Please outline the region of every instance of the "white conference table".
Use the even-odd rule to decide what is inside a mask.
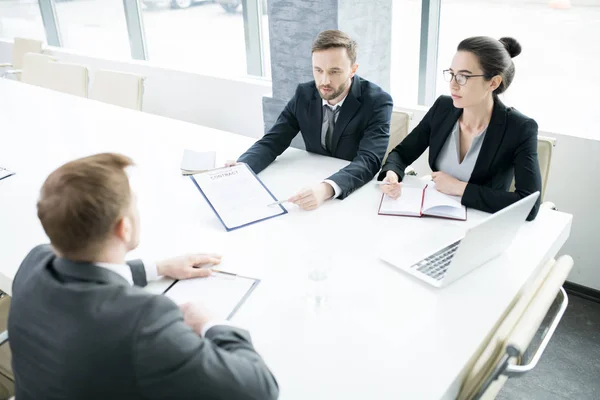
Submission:
[[[526,223],[507,252],[443,290],[435,289],[398,271],[378,259],[378,248],[387,242],[401,252],[410,245],[435,246],[450,235],[457,235],[487,214],[469,209],[467,222],[438,219],[378,216],[379,189],[370,183],[342,201],[329,201],[316,211],[306,212],[290,206],[291,213],[227,233],[190,180],[178,172],[183,149],[216,150],[218,163],[238,157],[254,139],[161,117],[132,111],[7,80],[0,80],[0,165],[15,170],[18,174],[0,182],[0,290],[11,293],[11,282],[22,259],[33,246],[48,241],[37,218],[35,206],[39,190],[48,173],[68,160],[103,151],[121,152],[133,158],[138,165],[131,181],[137,192],[142,221],[141,244],[130,256],[157,259],[188,252],[216,252],[224,255],[222,269],[262,279],[259,285],[231,321],[250,330],[256,346],[280,383],[281,399],[454,399],[459,389],[464,367],[505,310],[543,263],[555,256],[570,234],[572,215],[544,209],[533,223]],[[278,198],[285,198],[301,188],[317,183],[348,163],[344,161],[290,149],[259,176]],[[316,265],[326,265],[327,278],[317,287],[309,276]],[[155,283],[150,290],[160,291],[168,282]],[[314,302],[315,290],[325,297],[323,302]]]

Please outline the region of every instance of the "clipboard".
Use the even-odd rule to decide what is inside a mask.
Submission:
[[[221,280],[224,282],[238,280],[244,280],[242,287],[247,288],[242,291],[236,289],[235,296],[227,299],[230,305],[226,312],[217,312],[217,318],[222,319],[230,320],[253,292],[260,282],[260,279],[239,275],[223,274],[218,272],[214,272],[210,278],[197,278],[183,281],[177,280],[170,285],[162,294],[170,298],[174,301],[179,304],[186,302],[202,301],[210,310],[212,305],[212,311],[219,311],[214,309],[215,305],[223,306],[227,301],[225,302],[218,298],[212,297],[210,293],[204,293],[209,295],[203,298],[201,290],[202,286],[209,285],[211,278]],[[176,286],[181,281],[180,285],[189,285],[179,293],[174,293]],[[192,292],[195,284],[198,284],[198,289],[200,289],[200,294],[196,297]],[[222,292],[220,289],[216,288],[211,292],[215,293],[215,291]]]
[[[272,215],[242,223],[238,225],[230,226],[226,223],[213,204],[194,176],[189,176],[210,207],[226,230],[228,232],[244,227],[279,216],[287,214],[289,212],[280,204],[278,204],[275,209],[279,211]],[[278,200],[248,165],[243,163],[241,163],[233,167],[228,167],[216,169],[204,173],[202,174],[213,173],[222,170],[224,171],[231,168],[240,167],[246,168],[261,186],[270,199],[269,203],[276,202]]]

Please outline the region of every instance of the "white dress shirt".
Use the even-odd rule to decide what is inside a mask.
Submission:
[[[102,268],[115,272],[124,278],[132,287],[134,284],[130,266],[126,264],[97,263],[96,263],[95,265]],[[159,279],[159,277],[156,263],[142,261],[146,274],[146,278],[148,282]],[[215,320],[206,322],[204,325],[201,332],[201,336],[205,336],[209,329],[215,326],[224,325],[232,326],[231,322],[224,320]]]
[[[327,183],[332,186],[333,190],[334,190],[334,194],[332,198],[338,198],[341,193],[341,188],[333,181],[328,179],[323,181],[323,182]],[[342,100],[333,106],[329,104],[327,100],[322,99],[322,105],[330,107],[334,112],[337,108],[341,108],[347,96],[346,94]],[[325,148],[325,136],[321,134],[321,143]],[[334,114],[335,116],[335,121],[336,123],[339,115],[339,112]],[[322,120],[322,124],[326,123]],[[323,133],[323,128],[322,131]]]

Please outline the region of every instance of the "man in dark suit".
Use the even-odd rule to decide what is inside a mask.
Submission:
[[[390,95],[374,84],[356,75],[356,43],[345,33],[334,30],[320,32],[312,45],[313,81],[299,85],[294,96],[288,103],[271,129],[236,161],[248,164],[255,173],[259,173],[288,148],[293,138],[301,131],[307,151],[351,161],[349,165],[310,189],[304,189],[288,200],[307,210],[315,209],[328,199],[335,198],[342,199],[372,179],[379,170],[388,145],[390,124],[393,105]]]
[[[151,276],[164,275],[179,279],[209,275],[210,269],[194,267],[220,262],[220,257],[205,255],[184,256],[152,264],[136,261],[125,263],[125,255],[138,245],[139,219],[135,197],[131,190],[125,169],[133,163],[126,157],[116,154],[99,154],[67,163],[52,173],[43,185],[38,203],[38,216],[52,244],[35,247],[22,263],[15,278],[8,327],[15,379],[16,396],[19,400],[40,399],[247,399],[260,400],[278,398],[277,382],[252,346],[248,332],[218,321],[199,305],[185,304],[180,308],[167,297],[151,294],[141,289]]]

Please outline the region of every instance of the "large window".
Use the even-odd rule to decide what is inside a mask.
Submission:
[[[45,20],[49,22],[50,45],[58,45],[85,54],[113,59],[139,59],[146,59],[159,65],[201,73],[228,76],[260,75],[270,77],[270,57],[267,0],[57,0],[39,0]],[[46,40],[46,34],[38,0],[0,0],[0,37],[11,39],[16,36]]]
[[[122,0],[89,0],[61,1],[55,0],[56,13],[63,47],[75,50],[83,54],[118,59],[127,59],[131,58],[127,28]]]
[[[271,77],[270,47],[269,25],[268,14],[268,0],[257,0],[259,1],[263,1],[262,8],[262,17],[261,21],[262,37],[262,48],[263,70],[263,75],[270,79]]]
[[[512,36],[521,43],[524,52],[515,59],[516,75],[513,84],[502,98],[504,102],[538,121],[541,130],[592,137],[598,137],[600,114],[596,112],[596,93],[600,92],[600,81],[595,78],[600,68],[600,0],[411,0],[393,0],[391,59],[391,93],[397,106],[412,107],[422,96],[428,102],[437,95],[449,93],[440,72],[450,64],[457,45],[464,37],[483,35],[495,37]],[[116,59],[145,58],[155,64],[200,73],[231,77],[243,76],[249,74],[271,77],[267,0],[38,0],[0,0],[0,37],[11,39],[16,36],[46,40],[39,4],[43,4],[44,21],[54,21],[51,4],[55,5],[57,24],[48,23],[50,44],[59,44],[85,54]],[[421,24],[422,17],[429,21],[428,35],[423,35]],[[428,11],[423,16],[423,5],[429,5]],[[568,7],[564,9],[552,8],[556,4]],[[438,26],[437,7],[441,3]],[[432,61],[437,50],[437,66]]]
[[[417,103],[419,67],[420,34],[421,0],[394,0],[392,4],[392,32],[391,45],[392,49],[391,56],[391,94],[396,105],[407,106],[411,106]]]
[[[39,6],[37,0],[0,0],[0,37],[11,39],[15,37],[22,37],[40,40],[45,40],[45,34]]]
[[[246,50],[241,0],[231,0],[216,2],[185,0],[142,0],[144,7],[143,16],[148,55],[148,60],[157,64],[190,70],[200,73],[214,74],[222,76],[241,76],[246,74]]]
[[[437,93],[448,94],[448,84],[442,79],[441,70],[449,66],[459,41],[469,36],[484,35],[496,38],[512,36],[522,44],[522,53],[513,60],[516,68],[515,78],[511,86],[501,98],[507,105],[515,107],[538,122],[541,130],[570,134],[598,137],[599,116],[596,97],[600,89],[600,82],[596,77],[600,68],[600,1],[596,1],[596,6],[592,6],[593,2],[572,1],[570,9],[555,9],[549,6],[550,1],[520,0],[487,1],[469,0],[442,0],[439,42]]]

